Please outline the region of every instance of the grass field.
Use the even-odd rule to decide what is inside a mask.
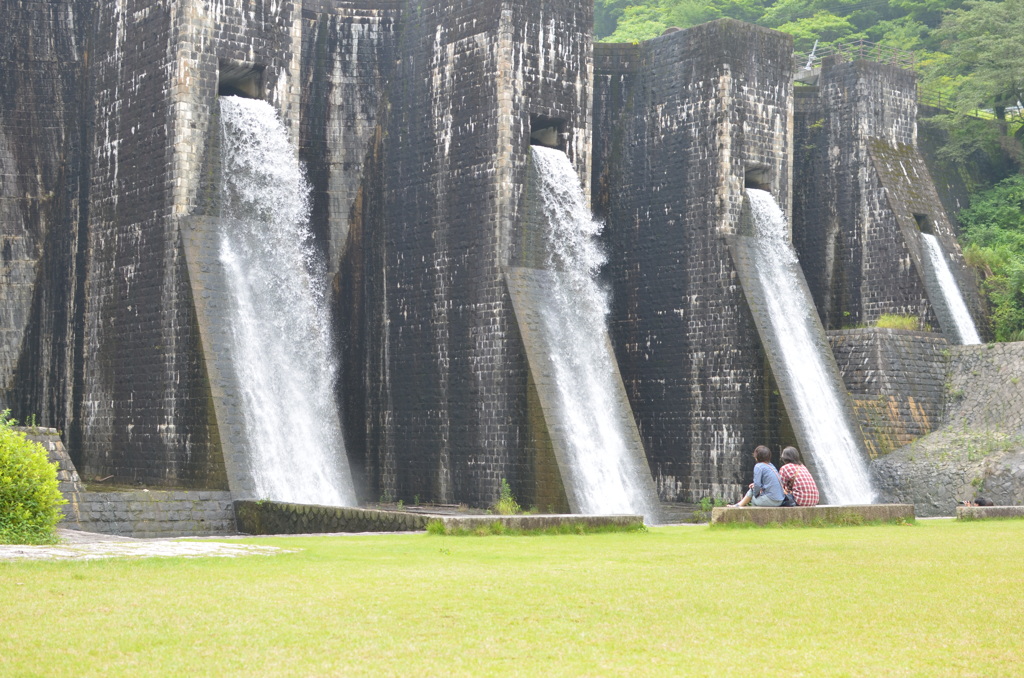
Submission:
[[[911,526],[781,529],[654,528],[647,533],[485,538],[413,535],[254,539],[248,541],[301,550],[269,557],[0,563],[0,675],[91,676],[293,675],[396,676],[730,676],[744,674],[776,676],[1020,676],[1024,671],[1023,605],[1024,520],[972,522],[926,521]]]

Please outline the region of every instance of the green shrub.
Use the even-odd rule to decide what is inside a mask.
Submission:
[[[66,503],[59,492],[56,471],[57,465],[49,463],[46,451],[41,445],[27,440],[23,434],[10,428],[17,422],[9,418],[9,409],[0,414],[0,543],[13,544],[39,544],[54,543],[56,539],[55,526],[62,516],[59,507]]]
[[[958,219],[964,227],[965,259],[982,280],[981,290],[991,310],[992,328],[997,341],[1024,341],[1024,175],[1015,175],[1004,180],[991,189],[972,196],[970,206],[959,213]]]

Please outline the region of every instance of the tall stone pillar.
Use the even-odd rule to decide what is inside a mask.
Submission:
[[[388,91],[388,117],[383,140],[383,189],[379,206],[380,226],[367,250],[374,263],[368,267],[368,415],[368,472],[381,496],[488,504],[498,498],[501,478],[507,478],[520,500],[530,504],[537,489],[529,459],[531,440],[527,406],[528,376],[526,361],[502,267],[517,260],[516,226],[523,211],[529,144],[534,133],[556,138],[589,184],[589,155],[592,6],[585,2],[562,3],[545,0],[418,0],[404,7],[397,46],[397,70]]]
[[[731,20],[721,20],[663,36],[636,46],[596,46],[594,176],[596,211],[605,217],[613,294],[612,333],[622,374],[662,500],[694,501],[705,496],[734,496],[748,479],[754,445],[777,443],[786,427],[784,412],[773,384],[753,319],[731,259],[726,237],[740,232],[746,186],[769,190],[786,212],[790,203],[792,123],[792,44],[790,36]]]

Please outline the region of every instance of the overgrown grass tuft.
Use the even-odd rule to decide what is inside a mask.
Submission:
[[[916,330],[921,329],[920,324],[919,317],[915,315],[881,314],[875,324],[879,328],[910,330]]]

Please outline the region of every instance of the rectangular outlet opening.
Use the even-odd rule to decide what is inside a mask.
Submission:
[[[744,188],[751,188],[771,192],[771,175],[769,169],[762,167],[750,168],[745,172],[744,183]]]
[[[219,65],[218,88],[218,96],[236,96],[254,99],[264,99],[264,67],[256,65],[235,63],[222,60]]]
[[[935,235],[934,223],[928,215],[920,214],[914,214],[915,221],[920,232],[931,235]]]
[[[538,145],[558,149],[564,152],[566,151],[568,135],[567,131],[567,123],[566,119],[531,114],[530,120],[531,126],[530,145]]]

